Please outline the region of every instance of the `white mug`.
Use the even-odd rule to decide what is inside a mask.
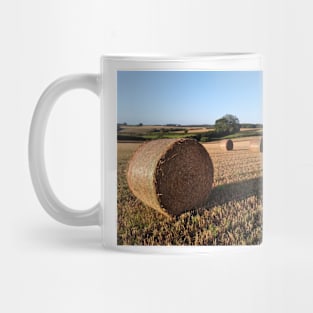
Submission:
[[[196,55],[168,57],[164,56],[102,56],[100,74],[79,74],[62,77],[51,84],[42,94],[37,104],[31,124],[29,142],[29,164],[33,185],[41,205],[53,218],[64,224],[81,226],[96,225],[102,227],[102,239],[105,247],[126,250],[150,252],[206,251],[217,245],[256,245],[262,242],[262,154],[263,150],[262,127],[262,59],[260,55],[252,53],[209,53]],[[101,198],[99,203],[88,210],[80,211],[65,206],[54,193],[49,183],[44,160],[44,144],[45,132],[50,112],[57,99],[66,92],[78,88],[88,89],[100,97],[101,105]]]

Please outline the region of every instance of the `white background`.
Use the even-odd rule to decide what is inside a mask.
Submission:
[[[0,175],[1,199],[0,238],[1,242],[0,311],[5,312],[204,312],[313,312],[312,286],[313,276],[313,212],[312,198],[313,154],[311,146],[312,115],[313,29],[311,1],[299,0],[220,0],[216,1],[186,0],[134,0],[130,1],[82,0],[5,0],[0,3],[1,73],[0,134],[1,144]],[[78,228],[62,225],[51,219],[40,206],[33,191],[28,171],[27,154],[28,131],[35,104],[44,88],[53,80],[62,75],[83,72],[98,73],[100,55],[112,53],[180,53],[206,51],[250,51],[262,53],[265,59],[264,86],[264,123],[265,127],[264,158],[264,243],[259,247],[213,249],[208,255],[162,256],[127,254],[106,251],[101,246],[100,229],[94,227]],[[76,91],[61,98],[51,116],[48,128],[46,150],[48,170],[54,190],[66,204],[82,209],[92,206],[99,199],[99,104],[96,97],[84,91]]]

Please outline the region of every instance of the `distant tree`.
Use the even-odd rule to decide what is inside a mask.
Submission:
[[[215,121],[215,133],[218,135],[222,136],[226,135],[233,134],[240,131],[240,124],[239,119],[235,116],[230,114],[226,114],[221,118]]]
[[[136,126],[143,126],[143,123],[141,122]]]

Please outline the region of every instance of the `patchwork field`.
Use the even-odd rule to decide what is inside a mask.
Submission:
[[[252,152],[248,150],[250,138],[234,139],[234,149],[230,151],[221,151],[218,141],[202,144],[210,154],[214,167],[214,180],[212,193],[206,206],[182,214],[176,217],[168,218],[141,203],[129,190],[126,178],[127,164],[132,155],[141,143],[118,142],[118,245],[248,245],[259,244],[262,240],[262,154],[258,152]]]
[[[202,142],[206,142],[210,141],[219,140],[222,136],[215,135],[214,132],[215,128],[211,126],[176,126],[144,125],[140,126],[132,125],[128,125],[118,124],[118,141],[140,141],[157,139],[164,138],[192,138]],[[262,135],[262,128],[241,128],[239,132],[226,137],[232,139],[241,137],[260,136]],[[208,136],[211,136],[209,141]]]

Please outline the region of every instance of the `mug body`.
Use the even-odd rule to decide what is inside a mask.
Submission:
[[[103,56],[101,60],[100,90],[101,108],[101,158],[102,162],[101,221],[103,244],[107,247],[133,251],[156,252],[206,251],[213,246],[259,245],[262,240],[262,154],[263,150],[262,121],[262,60],[260,55],[249,53],[214,53],[179,57],[152,57]]]

